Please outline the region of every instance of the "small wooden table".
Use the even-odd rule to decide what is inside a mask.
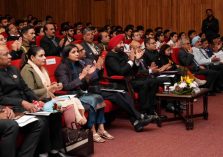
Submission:
[[[177,113],[178,116],[168,118],[162,122],[181,120],[183,120],[186,126],[187,131],[188,130],[192,130],[194,126],[194,123],[193,118],[198,117],[203,117],[206,121],[208,118],[208,91],[210,91],[206,88],[201,88],[201,90],[200,92],[196,94],[184,95],[180,95],[169,93],[157,93],[156,96],[158,100],[157,111],[160,116],[161,114],[161,100],[168,100],[185,101],[186,103],[186,114],[184,115],[181,113]],[[193,105],[194,99],[199,97],[202,96],[203,96],[203,113],[195,114],[193,112]]]

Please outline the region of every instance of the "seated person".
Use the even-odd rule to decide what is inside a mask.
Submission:
[[[26,54],[26,59],[23,66],[21,70],[21,75],[28,86],[40,99],[41,100],[45,100],[49,101],[52,98],[56,100],[54,101],[58,100],[55,98],[54,92],[62,89],[63,87],[61,83],[51,83],[49,76],[46,70],[43,65],[44,65],[46,61],[45,52],[41,47],[34,46],[30,48]],[[74,113],[75,117],[74,122],[83,125],[86,123],[86,119],[84,115],[84,109],[79,99],[75,98],[66,98],[58,102],[58,104],[61,104],[63,108],[66,108],[68,104],[73,104]],[[72,124],[68,124],[69,126]]]
[[[0,156],[3,157],[9,156],[12,157],[17,157],[15,156],[22,157],[30,157],[34,156],[34,153],[38,144],[39,138],[40,137],[43,126],[40,121],[36,121],[25,126],[19,129],[18,123],[12,119],[16,117],[13,111],[9,108],[0,106],[1,107],[0,114]],[[25,135],[25,139],[21,146],[20,145],[20,149],[16,153],[16,141],[19,131],[20,130]]]
[[[140,68],[146,70],[144,71],[149,71],[141,64],[140,60],[144,52],[140,49],[137,49],[137,51],[132,48],[130,54],[129,52],[129,56],[125,53],[124,52],[124,36],[121,34],[112,38],[109,43],[109,49],[111,50],[107,55],[105,60],[105,64],[109,76],[116,75],[129,76],[134,78],[130,81],[135,91],[136,90],[139,94],[140,105],[141,107],[141,112],[147,113],[149,115],[156,115],[155,110],[155,95],[158,89],[158,83],[157,79],[153,78],[145,77],[137,77],[137,75],[136,75],[140,69]]]
[[[80,64],[79,59],[79,52],[78,48],[74,45],[66,45],[62,53],[63,54],[63,58],[62,62],[58,67],[56,70],[55,74],[59,82],[63,83],[63,90],[70,91],[73,93],[78,94],[80,99],[84,106],[89,108],[88,126],[93,132],[93,138],[95,142],[101,142],[99,143],[105,142],[105,139],[114,139],[114,137],[107,132],[104,127],[105,120],[104,113],[104,100],[101,95],[88,93],[83,92],[83,90],[86,90],[87,81],[89,80],[89,74],[92,73],[93,69],[89,66],[84,67]],[[96,124],[98,124],[98,131],[96,131]]]
[[[0,90],[0,105],[4,105],[6,104],[12,107],[13,111],[16,112],[21,112],[26,111],[31,112],[35,112],[37,111],[37,107],[31,102],[35,101],[39,101],[38,97],[33,93],[31,89],[28,88],[21,76],[19,72],[15,67],[11,66],[10,65],[11,61],[11,57],[8,49],[4,46],[0,46],[0,85],[1,83]],[[43,123],[43,128],[40,139],[40,142],[38,146],[38,153],[43,154],[47,155],[51,150],[51,153],[58,153],[58,150],[62,148],[63,147],[62,138],[60,135],[61,127],[62,127],[60,122],[61,120],[61,115],[59,114],[53,114],[48,117],[44,117],[42,116],[37,118]],[[49,130],[51,130],[50,132],[49,134]]]

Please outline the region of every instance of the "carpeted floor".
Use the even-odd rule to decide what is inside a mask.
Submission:
[[[133,129],[127,119],[116,119],[108,130],[111,134],[115,136],[115,139],[101,144],[95,144],[95,150],[94,157],[222,157],[223,155],[223,121],[223,93],[216,96],[209,97],[209,120],[204,120],[201,118],[194,118],[194,129],[189,131],[186,130],[184,125],[181,121],[165,123],[163,124],[162,128],[158,128],[155,124],[148,125],[142,133],[137,133],[133,131]],[[198,112],[202,110],[202,105],[201,107],[202,100],[198,98],[198,102],[195,102],[195,111],[193,112]]]

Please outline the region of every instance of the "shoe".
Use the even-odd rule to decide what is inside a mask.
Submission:
[[[102,132],[99,132],[98,130],[97,134],[103,138],[106,139],[111,140],[115,138],[106,131]]]
[[[207,81],[205,80],[201,80],[197,78],[195,78],[195,82],[199,85],[197,86],[201,86],[207,83]]]
[[[134,128],[136,132],[142,132],[144,128],[145,127],[141,124],[140,120],[136,120],[133,124]]]
[[[104,143],[105,142],[105,138],[104,140],[98,133],[95,133],[93,136],[93,141],[99,143]]]

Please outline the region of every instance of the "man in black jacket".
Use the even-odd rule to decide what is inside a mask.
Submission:
[[[203,20],[202,25],[202,32],[206,34],[207,40],[208,38],[209,42],[212,37],[214,35],[219,33],[219,24],[218,19],[217,19],[214,17],[212,9],[207,9],[206,12],[207,18]]]
[[[84,41],[83,41],[82,45],[84,48],[86,52],[86,57],[94,62],[96,62],[101,52],[100,53],[100,49],[93,41],[94,37],[93,32],[90,28],[85,28],[83,32],[83,37]]]
[[[129,56],[123,51],[124,49],[124,45],[123,41],[124,37],[122,34],[115,37],[110,40],[108,48],[111,50],[107,55],[105,61],[105,63],[107,70],[109,76],[115,75],[130,76],[134,77],[138,71],[141,65],[140,63],[140,59],[143,54],[143,52],[142,51],[138,53],[137,53],[132,50],[131,51],[129,55]],[[141,111],[150,115],[153,115],[155,111],[155,95],[158,89],[158,81],[155,79],[151,79],[147,77],[141,78],[136,77],[130,81],[134,89],[135,90],[139,93],[139,97],[141,109]]]
[[[45,36],[42,38],[40,42],[40,46],[44,49],[46,57],[47,56],[59,56],[60,54],[61,48],[60,50],[59,43],[60,39],[56,37],[55,36],[55,26],[53,24],[49,23],[44,26],[44,30]]]

